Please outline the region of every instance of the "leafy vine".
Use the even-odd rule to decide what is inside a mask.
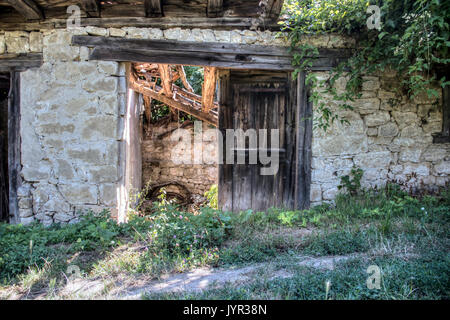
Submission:
[[[280,22],[282,34],[288,38],[293,55],[294,77],[299,71],[311,71],[313,61],[319,53],[317,46],[303,43],[305,36],[331,34],[335,33],[354,38],[356,42],[356,48],[350,58],[333,69],[327,79],[320,79],[310,72],[306,78],[307,84],[316,89],[309,97],[317,107],[314,125],[325,130],[336,120],[348,122],[331,109],[323,97],[330,96],[344,110],[352,109],[351,102],[361,97],[361,88],[363,84],[363,77],[388,69],[395,71],[399,75],[402,91],[412,98],[425,92],[430,99],[439,99],[439,92],[433,84],[438,83],[441,88],[449,85],[450,81],[439,70],[448,70],[450,41],[449,40],[450,2],[438,0],[381,0],[377,1],[361,0],[286,0],[283,12],[284,19]],[[376,5],[381,9],[380,28],[368,29],[367,22],[369,16],[366,12],[369,5]],[[335,89],[335,82],[344,75],[347,80],[344,92]]]

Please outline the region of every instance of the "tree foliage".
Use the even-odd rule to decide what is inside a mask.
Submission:
[[[313,75],[307,78],[308,82],[323,89],[311,97],[318,106],[318,115],[316,125],[325,129],[338,117],[320,99],[320,93],[331,93],[336,101],[343,101],[341,108],[351,108],[347,102],[359,97],[363,75],[369,75],[390,68],[400,75],[402,88],[411,98],[425,92],[429,98],[438,98],[439,94],[432,84],[438,82],[442,88],[450,84],[447,78],[436,71],[450,63],[449,51],[450,43],[449,38],[450,2],[442,0],[380,0],[376,1],[360,0],[289,0],[285,2],[284,13],[285,19],[281,21],[282,29],[286,34],[294,54],[293,63],[297,71],[307,71],[311,65],[311,57],[318,54],[317,47],[301,43],[305,35],[316,35],[334,33],[351,36],[356,39],[356,49],[351,58],[333,70],[330,79],[319,81]],[[366,13],[369,5],[376,5],[380,8],[381,24],[379,29],[369,29],[366,24],[370,14]],[[345,93],[338,94],[331,86],[346,70],[348,77]]]

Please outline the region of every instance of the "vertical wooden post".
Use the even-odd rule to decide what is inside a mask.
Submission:
[[[221,163],[218,170],[219,174],[218,179],[218,198],[219,208],[225,211],[232,211],[233,199],[233,188],[232,184],[233,164],[226,164],[226,153],[225,149],[226,145],[225,141],[226,133],[226,129],[232,128],[232,106],[230,92],[230,70],[219,70],[219,89],[218,93],[219,99],[219,124],[218,128],[222,135],[222,141],[218,141],[219,145],[219,159]]]
[[[297,80],[297,101],[296,124],[296,164],[295,187],[294,205],[296,209],[305,209],[309,207],[310,203],[311,168],[311,154],[312,132],[312,105],[308,100],[308,93],[305,82],[306,77],[305,72],[299,72]]]
[[[17,191],[21,184],[21,179],[20,175],[21,167],[21,156],[20,152],[21,148],[20,130],[20,73],[13,70],[10,76],[10,89],[8,99],[8,165],[9,187],[9,207],[10,223],[19,223],[20,221]]]

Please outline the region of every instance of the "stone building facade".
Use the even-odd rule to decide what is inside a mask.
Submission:
[[[246,30],[223,31],[203,29],[165,29],[127,27],[116,28],[82,27],[74,30],[0,31],[0,54],[43,52],[43,65],[39,68],[33,68],[21,73],[21,169],[22,185],[18,191],[21,222],[25,224],[38,220],[47,225],[56,222],[75,222],[80,211],[110,209],[113,215],[124,221],[126,209],[124,202],[127,197],[123,179],[123,146],[125,139],[127,93],[125,63],[88,60],[90,48],[71,45],[71,38],[73,34],[112,37],[272,45],[287,45],[273,32],[262,32]],[[314,129],[312,145],[312,174],[311,197],[312,204],[333,200],[338,191],[339,177],[347,173],[354,165],[364,169],[363,182],[365,186],[383,185],[388,181],[400,181],[410,186],[444,186],[450,182],[450,144],[432,144],[432,134],[440,131],[442,126],[442,107],[433,105],[424,96],[411,101],[394,90],[397,83],[393,74],[387,73],[368,77],[364,85],[362,98],[355,101],[353,111],[339,111],[349,120],[350,125],[335,124],[326,132]],[[337,35],[305,38],[305,42],[327,48],[349,48],[355,43],[351,40]],[[189,181],[198,192],[203,192],[212,180],[212,169],[208,169],[208,182]],[[182,168],[170,167],[159,170],[159,178],[163,177],[165,169],[177,176]],[[156,171],[150,173],[144,168],[144,176],[157,176]],[[150,146],[152,142],[144,141],[143,150]],[[326,77],[327,73],[319,73],[319,77]],[[344,80],[338,83],[342,90]],[[330,107],[336,104],[329,101]]]

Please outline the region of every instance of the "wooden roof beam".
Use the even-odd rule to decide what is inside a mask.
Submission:
[[[216,86],[217,67],[208,67],[204,66],[204,80],[202,88],[202,111],[207,113],[214,108],[214,97]]]
[[[208,0],[207,11],[207,17],[212,18],[219,17],[223,16],[223,0]]]
[[[81,3],[83,9],[89,17],[100,17],[100,6],[99,1],[95,0],[82,0]]]
[[[33,0],[6,0],[10,5],[28,20],[43,20],[44,18],[43,12]]]
[[[162,5],[161,0],[145,0],[144,5],[145,5],[145,9],[146,17],[162,17],[163,15]]]

